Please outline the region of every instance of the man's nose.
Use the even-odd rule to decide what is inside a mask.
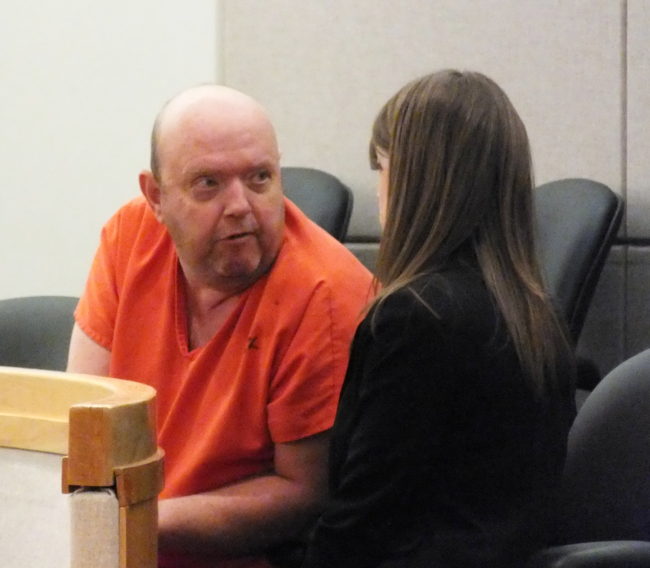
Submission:
[[[249,213],[251,210],[249,199],[249,190],[245,183],[240,179],[235,177],[229,180],[224,195],[225,204],[224,205],[224,212],[226,215],[239,216],[243,216]]]

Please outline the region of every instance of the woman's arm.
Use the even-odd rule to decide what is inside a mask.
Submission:
[[[422,495],[437,470],[437,463],[441,458],[440,437],[450,405],[446,384],[451,360],[439,326],[432,314],[421,309],[416,313],[400,305],[394,310],[388,307],[378,323],[377,336],[372,336],[368,330],[353,349],[350,370],[341,400],[335,433],[340,445],[334,452],[336,462],[329,465],[335,470],[330,504],[320,519],[307,555],[305,568],[327,567],[336,568],[372,566],[396,553],[414,546],[419,534],[410,528],[417,524],[418,505],[426,496]]]

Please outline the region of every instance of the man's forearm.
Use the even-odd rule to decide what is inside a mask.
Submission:
[[[70,372],[107,376],[109,372],[111,353],[110,351],[97,343],[84,332],[79,325],[75,323],[73,327],[68,356],[67,371]]]
[[[298,537],[321,510],[325,492],[274,474],[270,474],[248,479],[212,492],[164,500],[159,503],[159,547],[162,552],[222,557],[258,554],[276,543]]]

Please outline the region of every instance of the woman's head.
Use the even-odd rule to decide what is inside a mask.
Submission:
[[[522,239],[531,240],[531,197],[532,177],[529,148],[525,127],[504,92],[490,79],[479,73],[448,70],[425,76],[406,85],[383,106],[374,124],[370,148],[371,164],[377,168],[384,155],[388,161],[388,179],[384,204],[380,203],[384,229],[378,265],[378,276],[385,286],[398,279],[412,277],[427,266],[443,264],[458,253],[476,247],[483,238],[495,241],[493,245],[507,247]]]
[[[525,127],[508,98],[498,85],[481,73],[446,70],[423,77],[406,85],[383,106],[374,124],[370,149],[371,166],[383,168],[380,207],[384,229],[377,262],[377,278],[383,287],[375,302],[379,304],[394,291],[404,287],[425,271],[443,268],[450,260],[461,259],[477,267],[501,312],[521,362],[532,382],[542,389],[560,379],[555,371],[563,366],[557,362],[570,360],[571,352],[543,286],[534,246],[531,157]]]

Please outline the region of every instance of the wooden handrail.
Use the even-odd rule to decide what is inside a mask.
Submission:
[[[120,508],[120,568],[154,568],[156,564],[157,514],[157,496],[163,484],[163,452],[157,447],[155,435],[155,389],[136,382],[62,372],[0,367],[0,446],[63,454],[62,479],[63,491],[67,493],[80,488],[110,487],[115,490]]]

